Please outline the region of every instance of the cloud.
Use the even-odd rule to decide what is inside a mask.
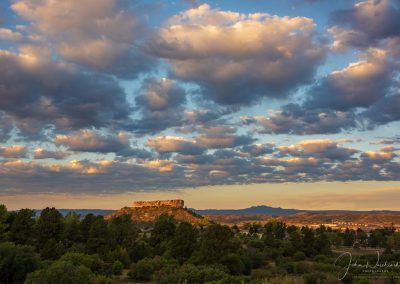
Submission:
[[[174,152],[186,155],[197,155],[203,153],[206,149],[199,145],[195,142],[179,137],[164,136],[160,136],[153,139],[149,139],[147,142],[147,146],[154,148],[158,153],[174,153]]]
[[[11,136],[11,131],[12,131],[14,126],[13,123],[12,119],[8,116],[3,113],[5,112],[0,112],[0,142],[5,142],[9,140]]]
[[[19,145],[14,145],[10,146],[1,146],[0,149],[0,157],[7,158],[26,158],[27,156],[27,149],[25,146]]]
[[[389,60],[387,53],[384,50],[372,49],[365,55],[366,59],[350,64],[342,70],[334,71],[324,78],[310,90],[310,96],[304,105],[308,108],[328,108],[343,111],[358,107],[369,107],[387,94],[392,80],[394,69]]]
[[[136,98],[136,104],[144,108],[149,111],[161,111],[180,106],[185,103],[186,99],[184,89],[179,86],[175,81],[164,78],[158,81],[152,78],[144,81],[142,88],[143,93]]]
[[[105,134],[97,131],[89,130],[81,130],[72,134],[64,135],[55,135],[54,144],[66,146],[68,150],[73,151],[86,152],[109,153],[115,153],[118,155],[133,155],[133,150],[130,145],[129,136],[125,133],[121,132],[116,135],[110,134]]]
[[[69,156],[70,154],[70,153],[58,150],[55,151],[43,149],[44,148],[36,148],[33,153],[34,159],[52,159],[61,160]]]
[[[382,99],[375,104],[370,108],[364,111],[361,116],[366,119],[368,123],[371,128],[376,126],[385,124],[394,121],[400,121],[400,94],[395,94],[386,97]]]
[[[371,144],[380,144],[384,145],[399,144],[400,142],[400,135],[396,135],[398,136],[383,138],[377,141],[373,141],[369,143]]]
[[[132,123],[130,127],[131,130],[138,133],[155,133],[174,126],[179,126],[183,123],[184,109],[183,105],[186,101],[186,91],[175,81],[164,78],[160,80],[157,80],[153,78],[147,78],[142,84],[139,96],[136,97],[136,102],[137,108],[141,113],[141,117]]]
[[[333,35],[335,40],[333,44],[333,48],[338,49],[342,49],[348,47],[354,47],[363,48],[378,44],[379,40],[400,36],[400,11],[398,3],[394,0],[368,0],[366,1],[358,2],[351,8],[334,12],[332,16],[332,21],[335,25],[328,30]]]
[[[250,145],[246,145],[241,148],[241,151],[254,157],[260,156],[274,152],[275,146],[273,143],[266,143],[264,144],[258,144]]]
[[[274,110],[267,116],[247,116],[241,117],[241,122],[246,125],[257,124],[255,131],[259,133],[288,133],[298,135],[338,133],[345,129],[349,129],[356,126],[355,115],[351,112],[338,111],[327,109],[308,109],[303,106],[295,104],[288,104],[276,110]]]
[[[291,90],[311,81],[316,69],[321,63],[325,56],[325,48],[315,40],[315,24],[311,19],[303,17],[281,17],[264,14],[243,14],[212,9],[206,3],[172,17],[153,40],[147,46],[148,51],[160,57],[166,58],[171,65],[171,73],[179,79],[195,83],[200,86],[202,96],[223,105],[237,105],[254,103],[263,97],[276,98],[287,97]]]
[[[180,183],[189,186],[186,180],[178,181],[181,177],[181,173],[178,168],[168,166],[167,162],[153,162],[145,164],[134,164],[123,162],[116,162],[105,160],[96,161],[94,162],[86,160],[75,160],[65,164],[41,164],[34,162],[24,162],[16,161],[0,162],[0,194],[11,191],[16,192],[31,192],[35,193],[46,192],[95,193],[112,193],[132,191],[140,191],[144,189],[150,190],[163,188],[165,190],[173,188],[176,184]]]
[[[110,73],[123,78],[134,78],[140,73],[149,71],[155,65],[155,60],[140,51],[136,43],[141,40],[143,32],[143,25],[139,16],[134,11],[137,5],[125,1],[109,0],[99,0],[95,2],[88,0],[68,0],[60,2],[49,0],[40,1],[30,0],[17,0],[10,6],[18,15],[30,22],[31,35],[45,38],[45,43],[51,43],[55,48],[57,53],[65,59],[98,71]]]
[[[327,139],[318,139],[314,140],[304,140],[292,145],[288,146],[281,146],[277,148],[281,153],[288,154],[298,157],[310,157],[322,159],[326,158],[334,160],[347,160],[354,154],[358,152],[357,150],[349,148],[341,147],[338,142]]]
[[[209,149],[231,148],[248,144],[252,143],[255,139],[249,136],[243,135],[220,134],[212,134],[208,135],[201,135],[195,138],[196,143],[200,145]]]
[[[392,160],[396,155],[391,151],[386,151],[389,149],[384,149],[380,151],[366,151],[361,154],[361,158],[362,158],[368,161],[375,162],[373,163],[386,162]]]
[[[16,32],[10,29],[4,28],[0,28],[0,39],[3,40],[8,41],[12,41],[17,42],[22,40],[22,35],[18,32]]]
[[[376,151],[362,151],[341,147],[336,141],[324,140],[306,140],[293,145],[285,146],[276,146],[272,153],[252,156],[243,154],[242,148],[236,148],[216,150],[211,154],[204,152],[200,154],[193,155],[177,153],[168,159],[159,159],[135,160],[131,159],[121,160],[99,160],[95,161],[83,160],[75,160],[63,163],[57,162],[53,163],[49,162],[43,163],[10,159],[0,161],[0,194],[10,193],[51,192],[108,193],[162,190],[213,185],[260,183],[306,182],[329,181],[373,180],[400,180],[400,171],[399,163],[396,159],[395,149],[384,148]],[[166,151],[175,151],[178,143],[172,143],[168,144]]]
[[[83,73],[78,69],[62,62],[56,62],[46,59],[43,54],[38,54],[37,49],[28,47],[21,48],[20,54],[0,50],[0,63],[2,67],[0,71],[0,81],[2,98],[0,102],[0,109],[15,120],[16,124],[28,130],[31,126],[35,133],[39,132],[41,128],[52,125],[62,129],[75,129],[85,127],[97,127],[117,125],[122,121],[126,122],[130,111],[130,107],[123,90],[114,79],[100,74],[92,73]]]

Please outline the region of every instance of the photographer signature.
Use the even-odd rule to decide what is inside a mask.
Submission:
[[[353,259],[352,254],[349,252],[344,252],[335,260],[334,265],[336,266],[339,261],[344,260],[345,260],[346,265],[343,267],[339,266],[342,268],[339,272],[338,276],[338,280],[343,280],[347,275],[351,266],[352,267],[367,269],[371,269],[394,268],[398,268],[400,267],[400,263],[398,262],[390,262],[386,261],[383,263],[380,262],[380,256],[379,251],[376,251],[377,255],[377,259],[375,263],[374,264],[370,264],[368,260],[365,264],[362,264],[358,263],[358,259],[357,258],[354,262]]]

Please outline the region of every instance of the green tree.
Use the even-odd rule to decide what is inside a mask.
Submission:
[[[82,253],[76,252],[69,252],[65,254],[60,258],[61,261],[72,262],[75,266],[79,266],[81,265],[85,266],[91,270],[93,272],[97,273],[101,273],[103,269],[104,265],[104,261],[100,259],[101,258],[97,255],[90,255]]]
[[[75,213],[76,212],[70,212],[65,216],[64,221],[64,230],[62,236],[62,238],[66,247],[68,248],[81,241],[82,239],[80,227],[80,215]]]
[[[40,261],[39,256],[35,252],[33,247],[24,245],[16,245],[10,242],[0,243],[0,283],[23,283],[27,274],[35,270],[39,267]]]
[[[172,243],[171,248],[172,256],[176,258],[178,261],[182,262],[186,260],[191,256],[193,252],[196,247],[198,233],[197,229],[190,224],[185,222],[181,222],[177,227]]]
[[[129,276],[135,280],[144,281],[148,281],[152,279],[155,269],[152,259],[146,258],[141,260],[136,263],[132,264],[129,272]]]
[[[355,239],[355,234],[354,230],[350,230],[349,228],[346,228],[343,235],[344,243],[345,246],[353,246]]]
[[[150,245],[144,240],[139,240],[139,241],[135,243],[132,247],[129,248],[129,254],[131,261],[136,262],[144,258],[151,256],[151,251],[152,249]]]
[[[271,234],[274,238],[279,239],[284,239],[286,234],[286,224],[280,221],[274,220],[270,221],[264,225],[264,232],[267,234]]]
[[[289,240],[291,243],[295,251],[298,251],[302,249],[303,247],[303,240],[301,232],[297,229],[295,230],[291,230],[289,234]]]
[[[11,225],[10,232],[10,240],[18,244],[33,244],[36,234],[36,229],[35,212],[30,209],[20,209],[16,215]]]
[[[175,231],[176,226],[173,217],[166,214],[161,214],[158,218],[155,223],[154,226],[150,239],[150,244],[154,246],[159,245],[161,242],[169,240],[173,238]]]
[[[89,237],[89,233],[90,229],[91,228],[93,223],[96,219],[96,216],[91,213],[86,215],[85,216],[81,222],[80,225],[80,235],[82,239],[83,243],[87,241]]]
[[[87,241],[87,249],[89,253],[98,253],[102,255],[105,255],[108,249],[108,244],[109,236],[108,225],[106,221],[104,220],[103,216],[97,216],[93,222],[89,231],[89,235]]]
[[[60,240],[58,241],[53,238],[50,238],[43,244],[41,250],[40,249],[40,254],[42,258],[47,259],[55,260],[59,258],[64,252],[64,247]]]
[[[321,230],[317,230],[317,234],[315,240],[314,245],[317,252],[317,253],[322,254],[330,254],[331,252],[331,245],[327,235],[325,229],[319,229]]]
[[[0,241],[4,241],[6,238],[6,237],[5,233],[8,228],[7,220],[9,216],[6,206],[2,204],[0,204]]]
[[[24,284],[66,284],[89,283],[94,283],[96,278],[90,269],[85,266],[81,265],[74,265],[72,262],[59,260],[52,263],[48,268],[41,269],[29,274]]]
[[[223,256],[238,249],[237,245],[234,241],[234,235],[229,227],[216,224],[212,224],[207,227],[203,233],[200,238],[200,244],[197,257],[199,262],[207,264],[214,263],[220,261]]]
[[[367,243],[368,236],[367,233],[362,230],[363,229],[358,228],[356,231],[356,238],[359,243],[361,246],[365,246]]]
[[[117,260],[117,261],[114,262],[112,268],[112,273],[115,275],[120,275],[122,274],[123,266],[122,262],[121,262]]]
[[[387,246],[392,249],[399,250],[400,250],[400,232],[397,232],[392,235],[388,237],[387,242]]]
[[[124,247],[119,246],[114,249],[107,254],[107,259],[112,262],[119,261],[122,263],[125,268],[128,268],[131,262],[127,249]]]
[[[235,253],[229,253],[222,257],[221,261],[220,262],[227,267],[232,275],[238,275],[242,274],[245,270],[245,265],[239,255]]]
[[[49,239],[53,239],[57,242],[61,240],[61,236],[63,231],[63,218],[60,212],[53,207],[51,208],[47,207],[42,211],[37,224],[38,228],[37,233],[38,239],[38,243],[40,248],[44,246]]]
[[[303,235],[303,237],[304,251],[307,256],[312,256],[317,254],[317,250],[315,248],[315,236],[314,232],[311,228],[307,227],[302,227],[301,231]]]
[[[133,245],[138,235],[138,230],[134,224],[133,224],[131,215],[125,214],[112,218],[109,224],[109,228],[111,239],[112,245],[115,246],[119,245],[120,246],[129,247]]]

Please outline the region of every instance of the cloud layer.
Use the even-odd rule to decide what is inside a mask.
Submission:
[[[400,3],[396,0],[370,0],[338,3],[341,9],[319,9],[323,2],[312,4],[308,18],[297,14],[297,9],[277,10],[275,16],[259,3],[245,10],[231,3],[218,7],[196,1],[178,2],[173,6],[141,1],[97,0],[16,0],[9,3],[0,25],[0,195],[47,192],[106,193],[175,189],[200,186],[263,183],[368,180],[400,180],[399,140],[396,135],[400,121]]]

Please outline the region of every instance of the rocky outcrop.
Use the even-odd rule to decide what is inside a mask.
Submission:
[[[186,222],[194,224],[206,224],[208,221],[204,217],[189,210],[184,207],[184,200],[160,200],[158,201],[138,201],[133,203],[133,207],[125,207],[112,214],[105,217],[107,219],[111,219],[111,218],[125,214],[131,215],[132,219],[135,223],[145,223],[152,222],[157,219],[160,215],[165,214],[172,216],[177,222]]]
[[[180,199],[175,199],[177,200],[166,200],[146,201],[137,201],[133,202],[133,208],[150,207],[154,207],[167,206],[177,208],[183,208],[184,206],[184,201]]]

